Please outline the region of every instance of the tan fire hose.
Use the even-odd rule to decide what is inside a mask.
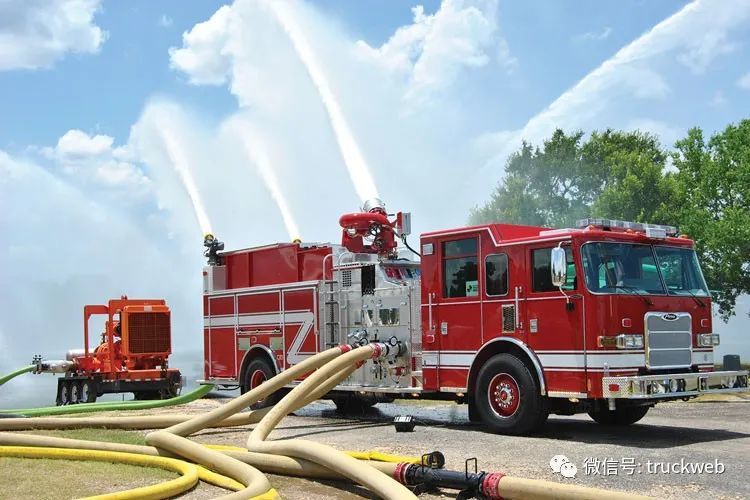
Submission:
[[[207,413],[187,419],[182,416],[104,417],[64,419],[0,419],[0,429],[41,428],[28,426],[38,425],[44,428],[67,428],[88,421],[95,426],[130,428],[168,428],[147,434],[146,440],[150,447],[0,432],[0,445],[46,447],[157,456],[186,458],[214,472],[213,479],[231,489],[243,488],[222,498],[273,498],[278,496],[262,472],[320,478],[348,478],[365,486],[381,497],[389,499],[416,498],[410,491],[394,479],[401,464],[357,460],[344,453],[319,443],[301,440],[265,441],[275,426],[289,413],[323,396],[349,375],[365,360],[382,356],[389,347],[382,344],[372,344],[351,350],[348,345],[327,350],[312,357],[272,378],[245,394]],[[585,499],[625,500],[645,497],[618,492],[534,480],[515,478],[496,474],[497,479],[484,494],[493,498]],[[259,422],[248,439],[248,451],[241,451],[227,447],[211,447],[192,442],[184,437],[209,427],[240,425]],[[314,370],[272,408],[234,415],[241,410]],[[78,424],[70,424],[62,420],[76,420]],[[216,472],[228,477],[216,476]]]

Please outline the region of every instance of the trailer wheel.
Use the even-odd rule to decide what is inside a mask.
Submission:
[[[94,382],[90,380],[86,380],[81,383],[80,389],[80,401],[86,403],[91,403],[96,401],[97,396]]]
[[[490,358],[480,370],[477,379],[474,400],[479,417],[492,432],[504,434],[523,435],[533,432],[545,422],[549,413],[545,398],[540,395],[540,390],[536,381],[525,364],[515,356],[503,353]]]
[[[648,412],[650,406],[634,406],[632,407],[618,408],[613,411],[607,408],[603,408],[592,410],[588,412],[589,416],[596,422],[603,425],[611,425],[622,426],[631,425],[642,419]]]
[[[66,405],[70,403],[70,386],[67,380],[63,379],[58,381],[58,386],[56,398],[56,405],[61,406]]]
[[[241,387],[241,393],[243,394],[257,387],[267,380],[275,376],[274,370],[268,362],[262,358],[255,358],[250,362],[245,371]],[[281,390],[276,392],[250,406],[251,409],[255,410],[275,405],[281,398],[282,394]]]
[[[81,402],[81,397],[80,399],[81,392],[81,388],[80,383],[76,381],[72,381],[69,386],[70,387],[69,394],[69,404],[77,404]]]

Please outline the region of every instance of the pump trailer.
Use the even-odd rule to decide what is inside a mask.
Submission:
[[[128,299],[125,295],[119,299],[111,299],[107,305],[85,305],[84,310],[84,348],[69,350],[65,360],[44,360],[39,356],[34,356],[35,373],[60,373],[65,375],[58,379],[56,403],[60,405],[93,402],[102,394],[133,392],[136,399],[165,399],[176,395],[182,384],[180,370],[168,367],[168,358],[171,353],[171,312],[163,299]],[[99,345],[89,349],[89,320],[92,315],[107,315],[105,326]]]

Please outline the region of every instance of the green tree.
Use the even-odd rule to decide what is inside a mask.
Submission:
[[[707,143],[700,128],[692,128],[686,137],[675,144],[676,151],[672,156],[677,172],[674,176],[680,228],[694,239],[704,273],[710,288],[715,290],[714,297],[720,308],[720,313],[725,320],[733,315],[737,297],[742,294],[750,293],[750,120],[744,120],[736,125],[729,125],[723,132],[715,134]]]
[[[663,176],[667,155],[655,136],[637,131],[627,132],[609,130],[594,133],[585,141],[581,131],[568,135],[559,129],[537,149],[526,142],[506,163],[505,175],[486,204],[473,210],[470,217],[471,223],[501,222],[559,227],[572,226],[575,220],[593,215],[639,221],[658,222],[673,222],[670,208],[673,197],[673,183]]]

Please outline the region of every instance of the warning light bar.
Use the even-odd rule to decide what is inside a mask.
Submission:
[[[594,218],[585,218],[577,221],[576,226],[582,229],[591,226],[598,228],[604,229],[643,232],[649,237],[656,238],[664,238],[668,236],[676,236],[679,230],[673,226],[660,225],[608,219]]]

